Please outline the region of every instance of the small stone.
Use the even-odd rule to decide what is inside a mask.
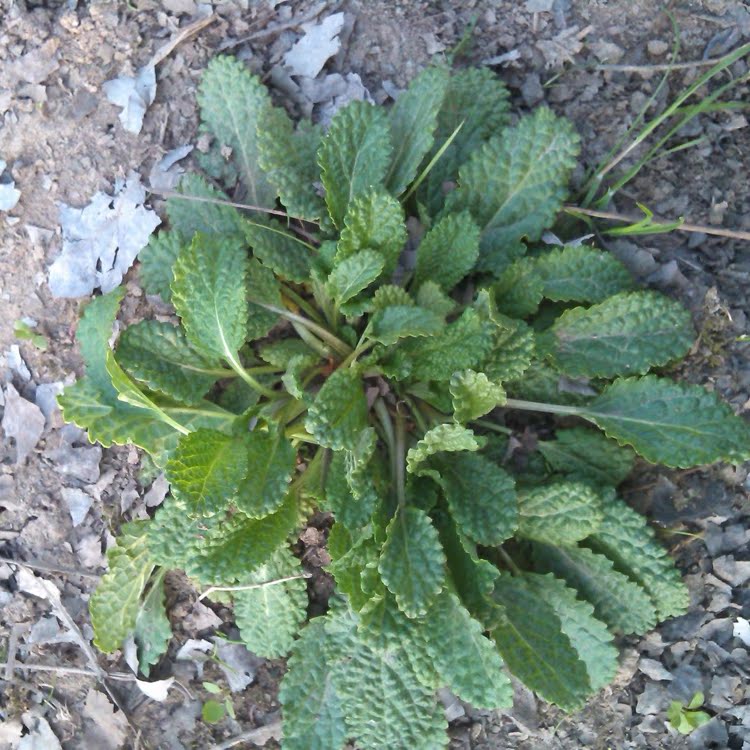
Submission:
[[[657,683],[649,683],[642,694],[638,698],[636,706],[636,712],[643,715],[657,714],[664,710],[668,707],[670,700],[665,688]]]
[[[521,91],[524,101],[527,106],[533,106],[543,100],[544,96],[544,90],[542,86],[539,74],[531,72],[527,75],[521,87]]]
[[[638,669],[648,677],[653,680],[658,681],[666,680],[670,682],[673,678],[672,674],[657,660],[646,658],[641,658],[638,665]]]
[[[89,510],[92,504],[93,500],[90,496],[80,489],[63,487],[61,491],[62,496],[67,505],[74,527],[79,525],[83,521]]]
[[[650,40],[647,44],[647,50],[649,54],[653,57],[660,57],[664,55],[669,49],[669,44],[662,40]]]
[[[715,574],[735,587],[742,587],[750,578],[750,561],[738,561],[728,555],[716,558],[713,562],[713,569]]]

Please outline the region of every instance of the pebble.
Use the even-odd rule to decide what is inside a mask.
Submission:
[[[659,57],[665,54],[669,50],[670,46],[668,43],[662,40],[650,40],[647,44],[647,50],[649,54],[653,57]]]

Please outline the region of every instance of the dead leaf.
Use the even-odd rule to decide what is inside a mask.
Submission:
[[[125,130],[134,134],[140,133],[147,108],[153,103],[156,92],[156,84],[155,69],[153,65],[146,65],[138,70],[135,77],[122,76],[104,83],[103,88],[108,100],[117,106],[122,107],[119,118]]]
[[[185,170],[176,163],[186,157],[194,149],[193,145],[188,144],[169,151],[159,160],[154,165],[149,174],[149,183],[152,190],[159,191],[169,191],[175,188]]]
[[[98,731],[86,733],[91,747],[95,747],[99,750],[118,750],[124,743],[127,737],[128,729],[128,722],[122,712],[115,712],[115,708],[104,694],[93,688],[89,690],[81,715],[91,720]],[[96,742],[95,746],[92,741]]]
[[[231,692],[239,692],[243,690],[254,681],[257,669],[264,661],[254,655],[243,645],[239,643],[231,643],[217,636],[213,640],[216,649],[219,666],[224,674]]]
[[[537,48],[541,51],[545,59],[547,68],[559,68],[568,62],[572,62],[575,55],[581,52],[583,48],[583,40],[593,29],[592,25],[580,30],[578,26],[573,26],[562,31],[550,40],[541,40],[536,43]]]
[[[12,384],[7,384],[4,396],[5,404],[2,425],[6,438],[11,438],[15,441],[16,459],[16,464],[22,464],[37,444],[43,432],[45,424],[45,419],[43,414],[37,406],[21,397]]]
[[[145,190],[137,173],[132,170],[125,181],[117,179],[112,197],[102,192],[96,193],[89,204],[82,209],[60,204],[60,220],[63,238],[63,251],[50,267],[49,286],[53,296],[70,298],[90,295],[99,286],[104,294],[117,287],[156,227],[161,223],[155,212],[144,206]]]
[[[305,35],[285,54],[284,63],[293,75],[316,78],[329,58],[338,53],[341,45],[338,35],[344,26],[345,18],[344,13],[335,13],[325,18],[321,23],[305,25]]]

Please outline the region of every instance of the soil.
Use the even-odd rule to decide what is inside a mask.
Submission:
[[[83,300],[53,299],[47,284],[49,266],[61,249],[59,203],[82,207],[133,169],[145,178],[165,151],[197,141],[196,85],[209,59],[223,51],[234,53],[270,82],[283,54],[302,35],[299,20],[346,12],[341,51],[327,64],[327,72],[358,73],[376,101],[385,101],[434,57],[450,52],[473,22],[477,23],[461,64],[490,64],[509,87],[516,112],[544,103],[572,120],[583,138],[578,182],[609,150],[656,90],[677,32],[681,62],[723,55],[750,37],[750,11],[744,3],[727,0],[676,0],[665,13],[651,0],[407,0],[219,2],[199,6],[194,0],[77,3],[0,0],[0,155],[22,196],[17,206],[0,216],[0,356],[0,383],[12,383],[25,400],[46,406],[56,387],[82,373],[73,334]],[[212,726],[200,719],[204,680],[228,685],[218,661],[177,659],[186,642],[233,636],[231,611],[219,605],[203,606],[180,575],[168,579],[170,615],[177,637],[151,678],[178,678],[164,703],[148,700],[133,682],[121,656],[88,658],[88,598],[105,563],[104,552],[122,522],[147,515],[147,504],[159,500],[154,471],[134,449],[94,447],[47,406],[45,428],[31,454],[22,462],[9,435],[0,446],[0,558],[30,563],[25,580],[16,565],[0,561],[0,662],[0,747],[57,747],[45,732],[44,722],[63,748],[195,748],[277,746],[276,740],[242,735],[277,719],[277,688],[285,665],[235,653],[248,687],[230,694],[236,715]],[[518,686],[514,708],[501,714],[454,704],[453,749],[750,748],[749,644],[735,633],[740,618],[750,619],[750,597],[741,573],[750,565],[747,467],[720,467],[678,473],[643,465],[625,491],[629,501],[658,525],[663,542],[673,550],[692,592],[691,610],[640,640],[625,640],[619,677],[578,714],[566,717]],[[674,233],[633,238],[598,237],[645,282],[682,299],[693,312],[701,337],[680,375],[717,389],[740,411],[750,403],[750,370],[747,366],[749,243],[697,233]],[[750,129],[741,110],[701,115],[681,139],[706,138],[697,146],[653,161],[617,197],[610,209],[633,214],[636,200],[663,217],[750,231]],[[138,135],[126,132],[102,89],[103,82],[134,71],[180,28],[209,9],[216,20],[179,46],[157,66],[158,91]],[[670,700],[686,703],[701,690],[711,722],[685,738],[665,721]],[[658,112],[707,68],[692,65],[672,74],[648,112]],[[46,350],[15,338],[14,323],[29,318],[46,341]],[[76,525],[69,509],[82,500],[91,505]],[[126,675],[119,681],[96,679],[97,668]],[[125,279],[134,298],[142,296],[134,270]],[[23,661],[53,666],[49,672],[17,669]],[[52,582],[60,601],[38,589],[41,578]],[[274,96],[299,111],[305,107],[276,89]],[[748,72],[747,60],[730,69],[735,78]],[[163,214],[163,203],[153,195],[149,204]],[[746,83],[733,94],[747,101]]]

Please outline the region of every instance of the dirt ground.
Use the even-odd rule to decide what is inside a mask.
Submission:
[[[341,49],[326,65],[327,74],[358,74],[375,101],[384,102],[433,58],[450,52],[473,21],[477,23],[461,64],[489,64],[509,87],[517,112],[544,102],[573,121],[583,138],[579,178],[609,150],[655,90],[678,29],[680,62],[697,62],[722,55],[750,38],[750,7],[738,0],[672,0],[667,14],[655,0],[346,0],[267,0],[203,3],[186,0],[75,3],[0,0],[0,156],[21,195],[17,205],[0,216],[0,414],[21,408],[22,421],[40,419],[38,439],[24,459],[7,428],[0,451],[0,749],[165,748],[279,747],[275,730],[252,732],[276,722],[282,662],[267,663],[219,639],[236,636],[230,611],[218,605],[204,606],[178,574],[168,580],[170,616],[177,637],[151,678],[177,678],[164,702],[151,700],[138,688],[122,657],[99,657],[92,651],[86,601],[105,565],[104,552],[121,522],[144,516],[165,494],[153,470],[134,449],[92,447],[78,429],[64,425],[54,406],[54,393],[82,372],[73,337],[81,300],[56,300],[47,285],[49,267],[61,249],[59,203],[81,207],[134,170],[146,181],[154,164],[169,150],[198,142],[195,89],[208,60],[223,51],[236,54],[271,84],[275,98],[300,114],[313,107],[279,72],[284,53],[302,36],[302,24],[344,12]],[[673,549],[692,593],[691,610],[640,640],[625,640],[619,677],[576,716],[564,716],[519,687],[514,708],[501,714],[453,704],[452,747],[461,750],[539,749],[722,748],[750,750],[750,544],[747,466],[678,472],[644,467],[633,478],[626,497],[658,525],[663,542]],[[747,241],[676,231],[666,235],[601,240],[645,282],[682,299],[693,311],[701,338],[681,374],[720,391],[739,410],[750,406],[748,346],[750,247]],[[618,196],[612,209],[631,213],[640,201],[662,217],[750,231],[750,128],[741,110],[701,116],[681,139],[706,138],[697,147],[654,161]],[[157,65],[157,91],[139,134],[126,132],[102,88],[105,81],[133,73],[179,30],[209,11],[215,21],[179,45]],[[712,721],[685,738],[670,727],[665,712],[673,699],[685,704],[700,691]],[[205,680],[217,683],[232,702],[236,716],[210,726],[200,717]],[[659,111],[706,69],[692,64],[672,74],[650,111]],[[13,332],[20,319],[43,337],[43,349]],[[135,269],[125,277],[134,300],[142,296]],[[748,73],[747,59],[730,69],[735,78]],[[163,204],[155,194],[147,202],[163,215]],[[746,83],[733,95],[748,101]]]

